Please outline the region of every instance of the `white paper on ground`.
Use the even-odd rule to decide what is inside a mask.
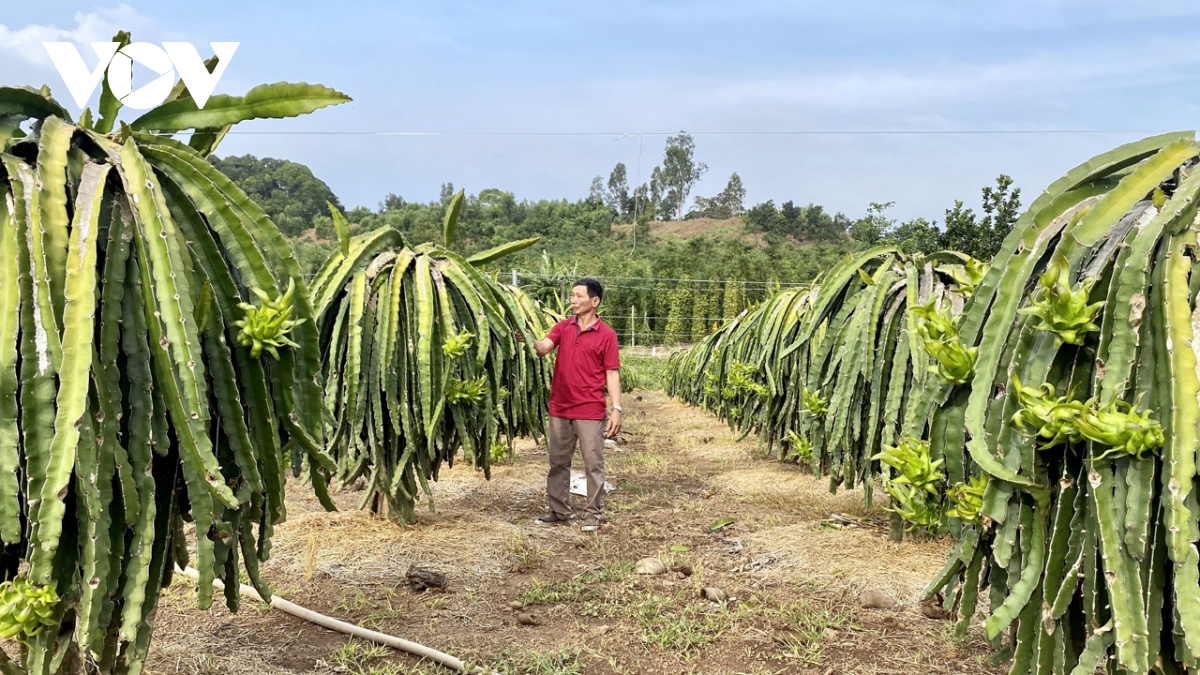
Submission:
[[[569,493],[585,497],[587,496],[587,485],[586,476],[581,472],[575,472],[573,471],[571,476]],[[607,480],[604,485],[604,492],[609,493],[615,489]]]

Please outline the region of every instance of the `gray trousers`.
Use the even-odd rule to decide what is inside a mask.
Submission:
[[[569,500],[570,470],[577,443],[583,458],[586,473],[588,494],[585,512],[588,516],[599,516],[601,512],[605,474],[603,453],[604,443],[605,420],[574,420],[550,416],[548,430],[549,471],[547,478],[547,498],[550,511],[561,516],[571,515]]]

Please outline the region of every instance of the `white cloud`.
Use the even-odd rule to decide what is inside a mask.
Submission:
[[[617,79],[583,84],[546,106],[522,110],[517,128],[626,129],[664,131],[682,127],[692,131],[788,129],[879,129],[1048,128],[1155,128],[1169,119],[1184,119],[1178,108],[1136,113],[1130,108],[1155,90],[1183,92],[1200,57],[1178,39],[1159,39],[1113,49],[1047,49],[1015,57],[973,62],[957,62],[946,59],[902,64],[859,64],[818,69],[802,67],[775,73],[740,73],[668,78]],[[511,116],[513,102],[545,99],[545,92],[530,87],[521,95],[506,99],[498,94],[487,118],[494,120]],[[463,119],[461,126],[478,125],[478,121]],[[573,107],[571,116],[562,114],[565,107]]]
[[[671,73],[648,68],[641,76],[585,77],[567,84],[482,78],[467,87],[442,89],[436,97],[412,97],[398,122],[385,92],[369,91],[366,105],[279,124],[329,128],[477,131],[752,131],[794,129],[1183,129],[1200,109],[1188,95],[1200,57],[1183,36],[1133,36],[1120,44],[1050,40],[1035,46],[956,59],[954,51],[890,61],[865,55],[858,62],[808,61]],[[1015,177],[1029,201],[1041,187],[1083,159],[1143,134],[1109,134],[925,136],[709,136],[697,138],[698,153],[712,168],[697,194],[715,194],[732,171],[737,171],[750,190],[749,203],[768,199],[814,201],[851,214],[861,213],[869,201],[897,201],[893,216],[938,218],[958,198],[977,208],[979,189],[1002,172]],[[529,198],[583,196],[591,177],[622,160],[635,180],[639,142],[615,142],[609,137],[498,137],[338,140],[297,158],[298,147],[287,138],[243,136],[231,138],[223,150],[285,156],[307,161],[350,204],[373,204],[387,191],[400,191],[409,199],[436,195],[439,182],[449,179],[470,191],[495,186]],[[646,136],[640,160],[642,182],[661,157],[663,138]],[[396,155],[406,157],[403,168],[395,164]]]
[[[77,12],[75,16],[75,26],[69,29],[48,25],[31,24],[16,30],[0,23],[0,52],[8,53],[31,65],[53,67],[49,57],[41,43],[48,41],[70,41],[85,48],[91,42],[109,41],[119,30],[129,30],[136,35],[140,32],[153,29],[153,21],[123,2],[115,8],[98,10],[90,13]],[[90,56],[90,47],[80,51]]]

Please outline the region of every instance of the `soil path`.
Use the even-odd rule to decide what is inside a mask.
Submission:
[[[495,466],[491,482],[462,465],[444,473],[434,488],[436,512],[422,511],[416,524],[408,528],[355,509],[363,493],[347,489],[335,495],[341,512],[325,514],[302,483],[289,485],[289,520],[277,529],[273,554],[263,573],[280,595],[306,607],[440,649],[505,674],[553,675],[662,673],[965,674],[1004,672],[987,666],[988,652],[976,629],[966,641],[953,640],[950,622],[926,618],[916,602],[925,583],[941,567],[949,551],[948,542],[888,542],[883,510],[866,508],[860,489],[829,495],[826,482],[757,455],[754,439],[739,441],[713,417],[654,392],[627,395],[626,431],[607,455],[609,482],[615,487],[606,504],[607,523],[598,534],[582,533],[577,526],[537,526],[532,520],[544,510],[545,448],[531,443],[519,446],[515,460]],[[152,673],[348,673],[358,675],[449,672],[405,655],[359,642],[249,603],[236,615],[221,607],[199,612],[189,582],[179,581],[164,595],[148,670]],[[414,564],[446,573],[450,587],[444,594],[414,593],[406,586],[405,573]],[[881,590],[897,600],[895,609],[864,609],[858,599],[864,590]],[[676,570],[660,576],[637,575],[634,564],[649,556]],[[720,589],[731,599],[719,605],[699,597],[704,587]],[[838,527],[831,514],[860,519],[860,524]],[[708,529],[719,518],[735,521],[714,533]]]

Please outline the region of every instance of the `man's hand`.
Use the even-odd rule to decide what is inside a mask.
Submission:
[[[539,340],[535,339],[532,343],[536,354],[540,357],[544,357],[556,348],[555,343],[547,337]],[[523,344],[528,342],[523,332],[518,331],[513,333],[514,340],[518,343]]]
[[[608,419],[605,436],[608,438],[615,438],[621,430],[621,424],[622,416],[621,411],[613,409]]]
[[[609,398],[614,407],[608,421],[606,432],[606,438],[615,438],[621,429],[622,412],[616,408],[620,408],[621,398],[620,375],[618,369],[606,370],[606,386]]]

